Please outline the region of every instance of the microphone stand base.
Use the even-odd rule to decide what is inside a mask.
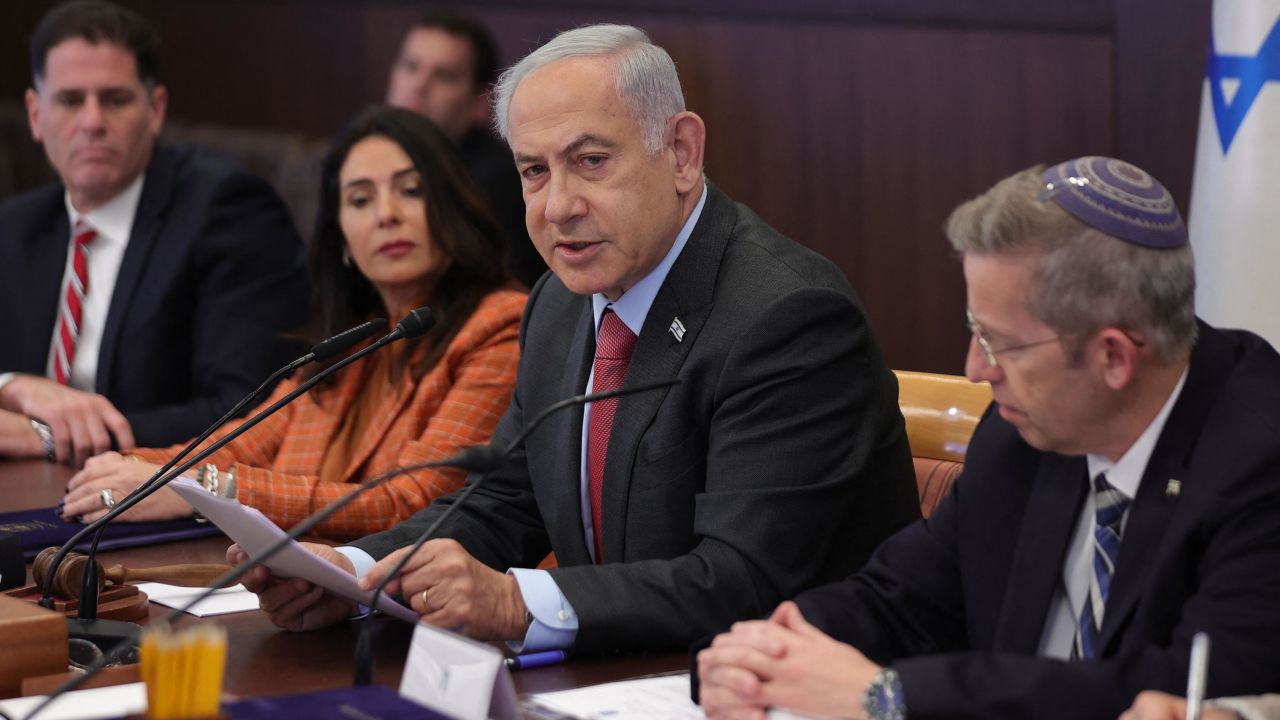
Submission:
[[[104,619],[86,620],[78,618],[67,618],[68,638],[86,640],[94,644],[104,653],[109,651],[117,645],[140,632],[141,627],[135,623]],[[127,652],[120,659],[120,664],[130,664],[138,661],[136,646],[131,652]]]

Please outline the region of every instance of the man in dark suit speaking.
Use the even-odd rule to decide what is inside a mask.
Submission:
[[[891,718],[1116,718],[1142,689],[1185,689],[1192,636],[1207,631],[1212,642],[1208,695],[1241,694],[1280,690],[1280,358],[1267,342],[1248,332],[1219,330],[1198,321],[1194,312],[1194,266],[1184,224],[1167,191],[1147,173],[1117,159],[1090,157],[1018,173],[956,210],[947,224],[951,244],[962,254],[972,334],[966,370],[972,380],[990,382],[995,399],[969,444],[964,472],[934,515],[887,540],[861,572],[841,582],[806,592],[777,609],[770,620],[739,624],[698,655],[701,701],[711,717],[762,718],[766,707],[779,706],[822,716]]]
[[[577,650],[681,647],[738,619],[756,617],[787,595],[857,568],[883,538],[919,515],[918,501],[893,374],[885,368],[870,328],[846,280],[829,262],[780,235],[704,180],[704,125],[687,110],[671,57],[634,27],[594,26],[565,32],[506,72],[496,88],[496,114],[522,177],[530,233],[552,270],[532,290],[521,330],[522,354],[515,396],[492,441],[505,448],[534,416],[557,400],[583,392],[678,378],[678,386],[558,414],[530,436],[510,466],[492,475],[423,549],[393,585],[428,622],[484,638],[522,642],[525,648],[571,647]],[[278,624],[297,630],[345,618],[352,608],[296,581],[275,582],[263,573],[247,580]],[[415,536],[455,500],[451,495],[394,528],[325,555],[361,575],[366,587],[381,577]],[[530,571],[548,552],[554,550],[559,568]]]
[[[149,23],[135,13],[105,2],[91,0],[61,4],[47,13],[31,35],[33,86],[25,96],[33,139],[41,143],[61,182],[5,201],[0,212],[0,456],[41,455],[80,465],[88,456],[111,449],[166,445],[196,435],[287,359],[282,333],[299,326],[306,293],[300,242],[282,203],[268,185],[229,162],[191,147],[156,147],[167,106],[167,89],[158,82],[157,38]]]

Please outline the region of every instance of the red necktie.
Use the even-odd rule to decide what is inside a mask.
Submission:
[[[87,258],[87,245],[96,238],[96,231],[79,221],[75,228],[74,244],[72,251],[72,271],[69,277],[57,325],[57,339],[54,350],[53,367],[56,381],[64,385],[69,385],[71,380],[71,367],[74,359],[81,323],[84,299],[88,289]]]
[[[614,417],[619,398],[610,398],[592,403],[588,436],[588,485],[593,525],[596,564],[603,563],[601,518],[602,490],[606,457]],[[618,389],[623,385],[636,337],[612,310],[605,309],[597,338],[592,393],[599,393]]]

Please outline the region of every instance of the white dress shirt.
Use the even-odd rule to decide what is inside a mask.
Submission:
[[[1067,554],[1060,585],[1053,598],[1039,647],[1039,655],[1063,659],[1070,659],[1077,626],[1089,589],[1090,576],[1093,571],[1093,537],[1096,524],[1096,503],[1091,484]],[[1162,408],[1144,431],[1119,460],[1113,461],[1101,455],[1087,454],[1088,476],[1090,480],[1105,472],[1108,483],[1130,500],[1135,497],[1155,446],[1171,411],[1184,386],[1187,374],[1185,369]],[[1121,548],[1123,553],[1123,530],[1130,514],[1127,509],[1121,521]]]
[[[84,215],[75,210],[68,195],[65,202],[70,222],[69,246],[58,298],[60,314],[73,270],[74,240],[76,224],[82,221],[98,233],[96,238],[86,246],[88,286],[82,307],[80,330],[71,367],[71,387],[94,392],[99,350],[118,274],[133,226],[145,176],[140,174],[126,189],[105,204]],[[58,339],[55,331],[51,340],[46,376],[54,378],[53,359]]]

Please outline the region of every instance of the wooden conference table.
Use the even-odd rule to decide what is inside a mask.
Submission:
[[[356,627],[348,622],[306,634],[279,630],[259,611],[202,618],[186,616],[176,624],[212,622],[225,626],[229,635],[224,691],[237,696],[267,696],[340,687],[351,683]],[[512,672],[518,694],[577,687],[687,668],[687,655],[682,652],[656,655],[635,655],[573,660],[560,665]],[[0,512],[54,506],[60,501],[71,472],[68,468],[36,461],[0,461]],[[105,567],[119,562],[133,568],[174,564],[224,562],[228,539],[219,536],[99,553]],[[410,626],[393,619],[379,617],[376,664],[375,681],[392,688],[398,687],[410,635]],[[149,618],[154,621],[171,610],[152,603]]]

